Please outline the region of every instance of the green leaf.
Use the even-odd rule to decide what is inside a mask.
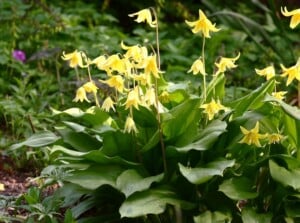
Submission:
[[[264,103],[263,99],[264,99],[266,94],[273,91],[273,89],[275,85],[275,81],[276,80],[272,79],[267,82],[262,85],[262,86],[255,90],[250,92],[251,93],[235,101],[228,103],[228,106],[235,110],[233,117],[235,118],[241,116],[246,111],[260,107]]]
[[[37,133],[33,135],[26,140],[20,143],[14,144],[9,148],[12,150],[14,150],[20,148],[24,146],[33,147],[35,148],[49,145],[55,143],[56,141],[60,139],[60,137],[51,132],[47,131],[42,132],[38,133]]]
[[[76,132],[82,132],[84,131],[86,127],[73,122],[65,121],[63,121],[64,124]]]
[[[163,114],[163,120],[162,124],[163,134],[165,135],[166,139],[167,140],[180,138],[179,136],[187,132],[192,126],[197,125],[201,115],[198,108],[200,103],[199,98],[192,98],[194,99],[189,99],[187,100],[183,103],[175,107],[168,112]]]
[[[280,105],[285,112],[286,113],[295,119],[300,120],[300,109],[297,108],[297,107],[289,105],[290,104],[285,103],[285,102],[267,94],[264,100],[268,102],[275,102]]]
[[[203,213],[202,214],[195,217],[194,218],[194,223],[219,223],[230,222],[231,220],[231,216],[228,216],[228,214],[225,214],[221,212],[217,211],[215,212],[207,211]]]
[[[242,218],[243,222],[248,223],[270,223],[272,219],[272,214],[259,214],[257,213],[253,210],[248,208],[244,208],[242,211]]]
[[[285,186],[290,186],[296,190],[300,191],[300,168],[289,170],[276,164],[274,161],[270,160],[269,161],[270,174],[274,180],[279,182]]]
[[[178,147],[170,146],[166,149],[174,149],[178,151],[179,152],[187,152],[191,150],[193,150],[202,151],[210,149],[213,144],[217,141],[220,135],[226,131],[227,123],[219,120],[214,120],[216,121],[211,122],[201,133],[197,138],[199,138],[199,140],[182,147]]]
[[[54,115],[65,114],[67,114],[74,117],[80,117],[86,113],[81,110],[82,109],[76,108],[70,108],[63,111],[60,111],[53,108],[51,108],[52,111]]]
[[[102,145],[102,144],[99,140],[87,133],[83,132],[76,132],[72,130],[68,129],[58,129],[57,131],[60,133],[63,139],[64,143],[66,143],[70,145],[75,149],[79,151],[87,151],[99,149]]]
[[[191,203],[178,199],[175,193],[169,190],[163,189],[151,189],[144,191],[135,193],[128,197],[122,204],[119,210],[120,215],[121,213],[121,218],[125,217],[132,218],[143,216],[150,214],[155,214],[155,215],[163,213],[165,211],[167,204],[173,205],[175,206],[179,206],[184,209],[189,209],[193,207]]]
[[[241,178],[232,178],[224,181],[219,187],[219,191],[223,192],[225,195],[234,200],[241,200],[250,199],[254,198],[258,196],[258,193],[253,190],[253,187],[254,185],[251,180],[248,179],[243,177],[239,177]]]
[[[101,166],[92,166],[85,170],[78,171],[74,172],[71,176],[67,176],[65,179],[66,181],[79,185],[84,188],[92,190],[94,190],[103,185],[109,185],[113,187],[116,187],[116,182],[117,178],[123,170],[122,168],[116,165],[105,165]]]
[[[163,178],[164,174],[155,175],[157,176],[144,177],[137,172],[137,171],[133,169],[131,169],[124,171],[117,179],[116,183],[116,187],[127,197],[134,193],[138,191],[148,190],[152,183],[156,182],[160,182]]]
[[[235,160],[221,160],[219,161],[215,161],[210,163],[205,166],[207,167],[202,167],[194,168],[186,167],[179,163],[179,169],[182,175],[190,182],[194,184],[201,184],[206,182],[216,175],[221,176],[222,176],[225,169],[229,167],[231,167],[235,164]]]
[[[69,149],[66,148],[58,145],[54,145],[51,151],[51,154],[53,154],[57,152],[60,152],[73,157],[79,157],[86,161],[92,161],[99,164],[118,164],[126,166],[135,166],[139,165],[139,164],[132,162],[130,162],[118,156],[111,157],[106,155],[101,151],[103,150],[95,150],[87,152],[80,152]],[[62,157],[63,160],[66,157]]]
[[[159,137],[159,131],[157,130],[150,139],[143,147],[140,151],[143,152],[145,152],[151,149],[156,146],[159,142],[160,138]]]
[[[221,74],[216,77],[215,76],[209,84],[208,83],[207,90],[207,94],[206,101],[210,101],[213,99],[218,99],[222,100],[223,97],[225,92],[225,84],[226,80],[224,74]],[[202,99],[201,104],[206,103]],[[204,100],[203,94],[201,98],[203,98]]]

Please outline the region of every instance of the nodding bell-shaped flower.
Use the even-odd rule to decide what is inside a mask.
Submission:
[[[195,75],[199,73],[203,75],[206,75],[204,66],[203,62],[201,58],[200,58],[196,60],[195,60],[190,69],[188,72],[188,73],[193,72],[193,75]]]
[[[188,20],[184,21],[192,28],[192,32],[195,33],[202,32],[203,36],[206,38],[210,38],[210,31],[213,32],[217,32],[221,29],[216,28],[214,23],[213,25],[212,22],[208,19],[207,18],[205,14],[204,14],[202,10],[199,10],[199,16],[198,20],[194,21],[186,21]]]
[[[273,92],[271,95],[279,100],[283,100],[285,97],[285,93],[286,95],[287,91],[280,91],[278,92]]]
[[[139,11],[135,13],[130,14],[127,16],[132,17],[136,17],[134,16],[138,17],[134,20],[138,23],[145,22],[149,24],[151,26],[149,27],[155,28],[157,25],[157,21],[152,18],[151,10],[148,8],[149,9],[144,9]]]
[[[281,7],[281,12],[284,16],[289,17],[291,16],[290,24],[290,28],[293,29],[300,23],[300,7],[299,9],[291,10],[293,11],[288,11],[286,7],[285,6],[283,10]]]
[[[128,133],[132,132],[137,133],[138,131],[135,124],[134,120],[129,116],[128,116],[125,123],[125,127],[124,132],[128,132]]]
[[[263,69],[255,69],[256,73],[260,76],[265,76],[266,78],[266,80],[268,80],[274,77],[275,75],[275,70],[273,65],[271,65]]]
[[[84,100],[88,102],[90,102],[87,97],[86,95],[86,91],[85,91],[84,87],[81,87],[77,89],[75,98],[72,100],[75,102],[79,102],[77,101],[83,102]]]
[[[102,106],[101,107],[104,111],[109,112],[111,108],[113,111],[116,111],[114,106],[115,102],[111,99],[112,98],[108,96],[103,102]]]
[[[287,76],[288,78],[286,84],[287,87],[294,79],[298,79],[296,80],[300,81],[300,57],[297,62],[294,66],[288,68],[287,69],[284,65],[280,64],[281,68],[282,68],[283,72],[281,75],[282,77],[286,77]]]
[[[63,54],[62,59],[68,61],[69,61],[69,66],[72,68],[74,68],[78,66],[82,68],[84,67],[81,54],[83,52],[78,52],[76,49],[75,51],[71,53],[65,54],[65,52],[61,53]]]
[[[222,105],[218,99],[217,102],[213,99],[211,99],[213,100],[209,103],[201,105],[201,106],[199,107],[204,109],[204,114],[205,112],[208,116],[208,119],[211,120],[212,120],[217,113],[222,110],[227,110],[227,108]]]
[[[239,52],[237,56],[233,58],[221,57],[220,61],[217,63],[215,63],[215,64],[218,69],[215,75],[217,75],[221,73],[223,73],[227,70],[237,67],[236,63],[235,65],[236,60],[238,60],[240,56],[240,54]]]
[[[90,81],[86,83],[83,85],[83,87],[87,93],[97,93],[97,91],[98,87],[93,83],[95,82]]]

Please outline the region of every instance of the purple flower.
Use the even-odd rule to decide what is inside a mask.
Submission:
[[[19,61],[24,62],[25,62],[26,58],[26,55],[24,51],[20,50],[14,50],[12,54],[13,58]]]

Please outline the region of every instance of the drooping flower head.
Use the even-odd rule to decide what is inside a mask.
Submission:
[[[125,127],[124,132],[128,132],[128,133],[132,132],[137,133],[138,131],[135,124],[134,119],[133,121],[132,117],[128,116],[125,123]]]
[[[266,80],[268,80],[275,76],[275,70],[273,65],[271,65],[263,69],[255,69],[256,73],[261,76],[265,76],[266,78]]]
[[[240,128],[244,136],[241,141],[238,142],[241,143],[245,143],[249,145],[253,145],[253,144],[258,147],[261,147],[260,141],[258,140],[265,138],[265,136],[259,133],[259,122],[256,122],[255,128],[248,130],[240,125]]]
[[[291,10],[293,11],[288,11],[286,7],[285,6],[283,10],[281,7],[281,12],[284,16],[289,17],[291,16],[290,24],[290,28],[293,29],[300,23],[300,7],[299,9]]]
[[[204,14],[202,10],[199,10],[199,19],[195,21],[186,21],[188,20],[184,21],[192,28],[192,32],[195,33],[202,32],[203,36],[206,38],[210,38],[210,31],[213,32],[217,32],[221,29],[219,29],[215,27],[215,24],[211,24],[213,23],[208,19],[207,18],[205,14]]]
[[[188,73],[193,72],[193,75],[195,75],[199,73],[203,75],[206,75],[204,65],[202,60],[201,58],[196,60],[195,60],[190,69],[188,72]]]
[[[139,106],[141,103],[139,95],[139,88],[137,85],[135,88],[128,93],[126,102],[124,103],[125,107],[125,109],[130,109],[128,108],[135,107],[137,109],[139,109]]]
[[[146,75],[150,75],[151,74],[156,78],[160,78],[159,74],[163,72],[158,69],[156,55],[150,55],[152,56],[148,56],[145,61],[145,65],[144,70]]]
[[[86,91],[85,91],[84,87],[79,87],[81,88],[78,88],[76,92],[76,97],[72,100],[75,102],[79,102],[77,101],[83,102],[84,100],[88,102],[90,102],[87,97],[86,95]]]
[[[146,47],[142,47],[138,45],[130,46],[125,45],[122,40],[121,45],[122,49],[126,50],[126,52],[124,56],[126,59],[133,60],[135,65],[135,67],[139,68],[142,66],[143,62],[148,55],[148,52]]]
[[[69,66],[73,68],[77,67],[77,66],[81,67],[85,67],[83,65],[82,57],[81,53],[83,52],[78,52],[76,49],[75,51],[71,53],[65,54],[65,52],[61,53],[63,54],[62,59],[68,61],[69,61]]]
[[[236,60],[238,60],[240,56],[240,54],[239,52],[237,56],[233,58],[221,57],[220,61],[217,63],[215,63],[215,64],[218,69],[215,75],[217,75],[221,73],[223,73],[227,70],[237,67],[236,63],[235,65]]]
[[[94,92],[92,93],[97,93],[97,91],[98,87],[96,86],[94,82],[90,81],[86,83],[83,85],[83,87],[87,93],[89,93]]]
[[[101,107],[104,111],[109,112],[111,108],[114,112],[115,111],[115,107],[114,106],[115,102],[111,99],[112,98],[108,96],[103,102],[102,106]]]
[[[16,60],[20,61],[24,63],[26,59],[26,55],[24,51],[20,50],[14,50],[12,53],[13,58]]]
[[[298,79],[296,80],[300,81],[300,58],[299,58],[297,63],[294,66],[287,68],[283,65],[282,64],[280,65],[283,71],[284,72],[280,75],[283,77],[287,77],[286,76],[288,77],[286,84],[287,87],[294,79]]]
[[[107,84],[111,87],[116,89],[118,92],[122,93],[124,90],[124,80],[122,76],[120,75],[114,75],[112,76],[107,80],[106,81],[100,80],[100,82],[103,82]]]
[[[149,8],[148,9],[144,9],[139,11],[135,13],[130,14],[127,16],[132,17],[136,16],[138,17],[134,20],[139,23],[144,22],[148,23],[150,26],[151,27],[155,28],[157,25],[157,21],[155,20],[153,20],[151,12]]]
[[[204,109],[204,114],[205,112],[208,116],[208,119],[211,120],[212,120],[217,113],[222,110],[227,110],[227,108],[222,105],[219,100],[215,101],[213,98],[212,101],[209,103],[201,105],[201,106],[199,107]]]

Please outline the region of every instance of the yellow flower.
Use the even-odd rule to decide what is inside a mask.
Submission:
[[[283,77],[288,76],[287,82],[286,85],[287,86],[296,78],[299,82],[300,80],[300,59],[298,59],[298,62],[294,66],[287,68],[283,65],[282,64],[280,65],[283,71],[284,72],[280,75]]]
[[[188,73],[193,72],[194,76],[195,75],[199,73],[203,74],[201,75],[206,75],[204,65],[202,59],[197,59],[192,65],[189,71],[188,72]]]
[[[115,88],[118,92],[122,93],[124,90],[124,78],[123,80],[122,76],[118,75],[113,75],[115,76],[111,76],[108,80],[105,81],[101,80],[100,81],[105,83],[109,85],[111,87]]]
[[[154,88],[148,88],[146,91],[144,98],[144,99],[146,106],[150,106],[152,105],[156,106],[156,97]]]
[[[126,73],[126,66],[123,59],[120,58],[119,55],[115,54],[110,56],[106,59],[106,60],[102,67],[108,72],[108,75],[111,75],[113,70],[121,74],[122,73]]]
[[[109,112],[110,108],[111,109],[114,111],[115,111],[114,104],[115,104],[113,100],[112,101],[111,97],[107,97],[103,102],[103,103],[101,107],[101,108],[107,112]]]
[[[132,59],[135,63],[135,65],[138,69],[139,68],[142,66],[143,62],[148,55],[148,52],[146,47],[142,47],[137,45],[131,46],[126,46],[122,40],[121,45],[122,49],[127,50],[127,51],[124,56],[124,57],[128,59]]]
[[[281,12],[284,16],[288,17],[291,16],[290,27],[290,28],[294,29],[300,22],[300,9],[296,9],[289,12],[286,7],[284,7],[284,11],[281,7]]]
[[[265,136],[261,134],[259,134],[259,122],[256,122],[256,124],[254,128],[250,130],[248,130],[241,126],[240,127],[241,130],[244,135],[243,139],[238,143],[245,143],[249,145],[255,144],[254,145],[258,146],[256,147],[261,147],[260,141],[258,140],[265,138]]]
[[[123,104],[125,105],[125,109],[131,108],[132,106],[136,108],[137,110],[138,108],[138,107],[141,103],[139,96],[139,89],[140,88],[136,87],[128,93],[126,102]]]
[[[146,58],[144,70],[145,70],[145,74],[148,75],[152,74],[155,78],[160,78],[159,75],[160,73],[164,73],[163,72],[159,70],[157,66],[156,55],[151,55],[153,56],[149,56]]]
[[[150,76],[145,74],[146,73],[141,73],[138,75],[133,75],[133,79],[136,81],[138,81],[140,85],[145,86],[150,85],[151,83],[151,78]]]
[[[164,91],[160,94],[159,99],[162,103],[169,103],[170,101],[170,96],[168,92],[166,91]]]
[[[106,61],[106,57],[102,55],[98,57],[91,61],[91,63],[96,65],[99,70],[105,70],[104,67],[104,65]]]
[[[76,49],[75,51],[71,53],[65,54],[65,52],[61,53],[63,54],[62,59],[68,61],[69,61],[69,66],[73,68],[77,67],[77,66],[81,67],[85,67],[83,65],[82,59],[81,52],[78,52]]]
[[[267,138],[268,142],[268,144],[272,144],[279,143],[284,137],[284,136],[278,133],[273,133],[271,134],[266,134],[265,137]]]
[[[133,131],[133,132],[137,133],[138,131],[135,124],[134,120],[129,116],[128,116],[125,123],[125,127],[124,132],[128,132],[129,133]]]
[[[265,76],[266,78],[266,80],[268,80],[275,76],[275,70],[273,65],[271,65],[263,69],[259,70],[260,69],[255,69],[256,73],[261,76]]]
[[[272,96],[280,100],[283,100],[285,97],[285,93],[286,95],[287,91],[281,91],[277,92],[273,92],[272,95]]]
[[[207,19],[207,18],[205,14],[204,14],[202,10],[199,10],[199,19],[195,21],[191,22],[192,21],[186,21],[187,24],[192,28],[193,28],[192,31],[194,33],[202,32],[203,36],[206,38],[210,38],[210,31],[215,32],[217,32],[221,29],[216,28],[214,23],[213,25],[209,19]]]
[[[219,111],[224,110],[224,111],[228,109],[222,105],[218,99],[217,103],[213,98],[212,101],[210,103],[201,105],[200,108],[206,109],[203,111],[208,115],[208,119],[211,120],[214,118],[215,114],[217,114]]]
[[[0,191],[5,191],[5,187],[4,184],[0,183]]]
[[[90,92],[97,93],[97,91],[98,87],[94,84],[95,83],[90,81],[86,83],[83,85],[83,87],[87,93],[92,93]]]
[[[132,17],[136,16],[138,17],[134,20],[139,23],[144,22],[148,23],[150,26],[151,27],[155,28],[157,25],[157,21],[153,21],[152,16],[150,9],[145,9],[141,10],[135,13],[130,14],[127,16]]]
[[[84,87],[79,87],[81,88],[78,88],[76,92],[76,97],[72,100],[75,102],[79,102],[77,101],[83,102],[84,100],[88,102],[90,102],[87,97],[86,95],[86,91],[85,91]]]
[[[215,63],[215,65],[216,65],[218,69],[215,75],[218,75],[220,73],[224,73],[226,70],[231,69],[237,67],[236,63],[235,65],[234,63],[239,59],[240,55],[240,52],[235,58],[231,58],[221,57],[220,61],[218,62],[220,63]]]

